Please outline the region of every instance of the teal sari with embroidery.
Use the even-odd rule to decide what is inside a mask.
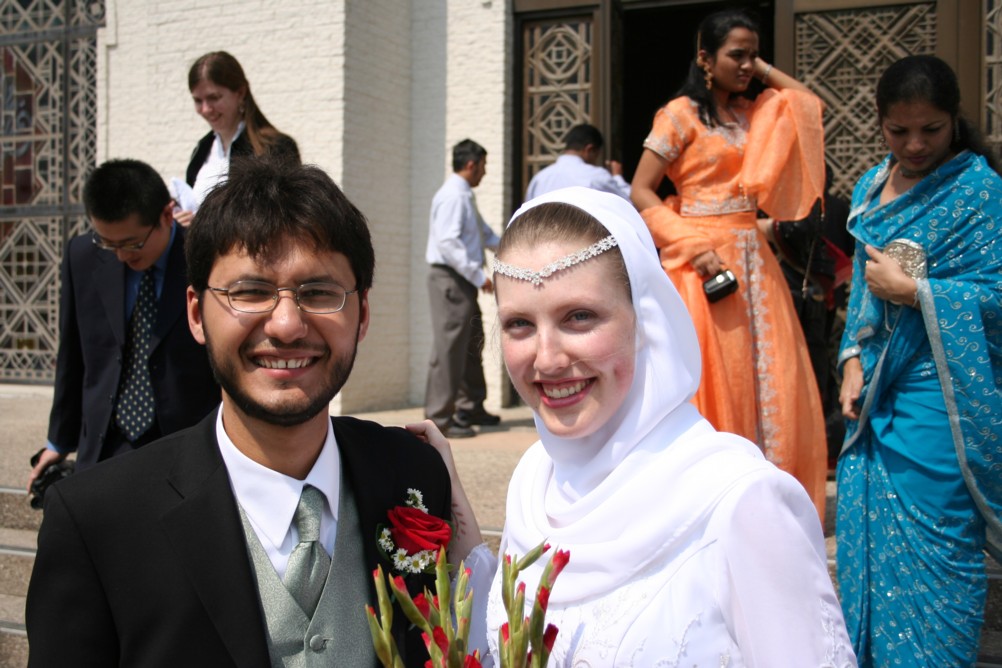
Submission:
[[[965,150],[895,199],[881,206],[879,199],[894,159],[890,157],[864,175],[855,188],[848,228],[857,241],[849,309],[839,362],[858,355],[864,375],[859,421],[848,421],[846,440],[838,463],[837,554],[838,578],[846,623],[861,667],[908,666],[971,666],[975,665],[987,586],[983,550],[999,555],[1002,539],[1002,295],[1002,180],[981,157]],[[879,300],[869,291],[864,280],[865,243],[880,249],[901,240],[924,253],[926,278],[917,278],[919,309]]]

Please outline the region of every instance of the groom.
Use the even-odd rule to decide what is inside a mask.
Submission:
[[[223,389],[222,406],[198,425],[57,484],[48,493],[28,595],[26,617],[31,666],[308,666],[319,665],[376,666],[364,606],[376,604],[371,572],[379,564],[393,572],[377,548],[377,525],[388,524],[387,511],[406,502],[409,489],[419,489],[431,514],[447,517],[451,492],[447,471],[436,452],[405,432],[346,417],[329,418],[327,408],[350,374],[358,346],[369,326],[369,295],[375,259],[365,218],[319,168],[247,162],[232,165],[228,183],[209,194],[187,236],[188,320],[195,339],[206,346],[214,373]],[[423,666],[427,656],[422,642],[397,613],[397,641],[408,665]],[[409,576],[412,587],[425,576]]]

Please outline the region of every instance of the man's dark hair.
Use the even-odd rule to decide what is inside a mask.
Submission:
[[[364,291],[371,287],[374,273],[374,252],[366,219],[323,170],[315,166],[247,157],[231,162],[227,181],[211,191],[200,207],[189,229],[185,246],[189,282],[199,294],[206,289],[214,262],[223,255],[242,249],[258,262],[269,263],[276,260],[284,242],[291,240],[306,244],[320,252],[339,252],[347,257],[355,277],[355,285],[342,287]]]
[[[455,145],[452,150],[453,160],[452,158],[453,171],[457,172],[463,169],[468,162],[472,161],[478,163],[487,155],[487,150],[471,139],[464,139]]]
[[[565,150],[581,151],[589,145],[593,145],[596,150],[600,150],[604,144],[604,140],[602,134],[595,126],[588,124],[580,124],[572,128],[565,136]]]
[[[118,223],[138,212],[142,226],[151,227],[157,225],[165,208],[171,200],[169,192],[160,175],[150,165],[130,158],[106,161],[92,172],[84,185],[83,200],[88,217],[106,223]]]

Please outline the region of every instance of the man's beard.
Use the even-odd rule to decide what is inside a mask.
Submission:
[[[275,426],[288,427],[303,424],[328,407],[331,401],[342,388],[350,375],[357,353],[358,331],[350,353],[334,361],[333,366],[325,384],[321,386],[315,396],[304,405],[283,404],[273,407],[266,406],[259,403],[246,392],[239,381],[240,374],[236,369],[232,358],[217,357],[209,332],[203,325],[209,362],[216,381],[241,411],[250,417]],[[241,358],[236,357],[237,364]]]

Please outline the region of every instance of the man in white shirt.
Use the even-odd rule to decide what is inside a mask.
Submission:
[[[578,186],[586,187],[618,195],[628,200],[630,199],[630,186],[622,176],[622,165],[616,160],[606,160],[605,167],[599,166],[604,140],[599,130],[592,125],[582,124],[572,128],[565,137],[565,150],[554,163],[538,172],[530,182],[526,194],[526,201],[552,191],[567,187]]]
[[[484,249],[496,249],[500,237],[484,222],[478,211],[472,189],[479,185],[486,172],[486,150],[474,141],[466,139],[453,146],[453,172],[434,196],[431,208],[426,258],[430,266],[428,284],[433,334],[433,347],[426,386],[425,413],[449,439],[475,436],[472,425],[496,425],[500,418],[485,411],[486,386],[482,364],[484,338],[481,312],[477,301],[478,289],[491,294],[494,285],[484,271]]]
[[[327,408],[350,374],[359,344],[368,330],[374,255],[366,220],[321,169],[245,160],[231,167],[228,182],[209,193],[188,233],[187,322],[194,339],[207,346],[212,369],[222,388],[222,405],[199,424],[58,483],[49,490],[25,609],[31,666],[210,666],[341,665],[377,667],[364,607],[376,605],[372,574],[376,567],[398,574],[377,541],[381,525],[390,525],[389,510],[405,506],[414,489],[421,492],[430,523],[450,516],[450,478],[438,453],[405,431],[347,417],[329,417]],[[398,613],[393,633],[408,666],[423,666],[428,655],[419,636]],[[409,574],[408,586],[430,586],[430,575]]]

